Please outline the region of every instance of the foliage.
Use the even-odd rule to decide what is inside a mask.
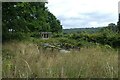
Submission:
[[[76,44],[82,43],[80,44],[86,46],[89,44],[94,43],[98,43],[103,45],[107,45],[106,44],[111,46],[115,48],[119,47],[118,48],[120,47],[120,36],[118,32],[117,31],[117,26],[115,24],[111,23],[106,27],[100,28],[102,29],[94,33],[90,33],[86,31],[85,32],[81,32],[77,33],[79,32],[74,33],[64,34],[64,37],[68,38],[68,39],[77,41],[77,43]]]
[[[117,23],[118,32],[120,33],[120,12],[119,14],[119,19]]]
[[[67,29],[63,29],[63,33],[76,33],[77,32],[78,33],[85,32],[85,31],[89,33],[95,33],[101,30],[101,28],[99,27],[97,28],[75,28]]]
[[[39,32],[43,32],[50,31],[54,33],[54,32],[57,33],[62,31],[62,27],[60,21],[50,12],[49,11],[45,5],[47,3],[41,2],[11,2],[13,3],[9,2],[6,2],[2,4],[2,9],[3,7],[2,14],[2,19],[3,27],[2,29],[3,33],[2,38],[3,36],[3,41],[13,39],[24,39],[23,35],[24,36],[30,36],[29,33],[31,33],[31,36],[36,37],[37,37],[37,36]],[[17,36],[14,36],[15,35]],[[17,37],[18,36],[20,37]]]
[[[63,33],[53,33],[52,36],[52,38],[63,37]]]

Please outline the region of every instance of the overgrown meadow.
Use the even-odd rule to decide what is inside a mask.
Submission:
[[[120,18],[119,20],[117,24],[117,25],[113,23],[108,24],[108,26],[102,26],[94,28],[90,28],[68,29],[63,29],[61,22],[54,14],[50,12],[47,6],[46,7],[47,2],[2,2],[2,77],[5,78],[118,78],[118,55],[120,52]],[[47,32],[53,33],[51,37],[45,40],[42,39],[42,32],[49,33]],[[44,44],[48,46],[50,47],[48,48],[47,48],[43,46]],[[78,24],[76,25],[80,25],[82,24]],[[89,26],[84,26],[87,27]]]
[[[3,59],[3,63],[2,68],[3,66],[2,73],[2,77],[5,78],[117,78],[118,76],[118,50],[116,50],[110,47],[106,46],[99,45],[95,45],[90,47],[82,47],[80,51],[78,51],[74,50],[69,53],[60,53],[59,51],[55,50],[53,52],[50,50],[49,49],[47,50],[42,49],[42,47],[38,48],[37,44],[35,43],[24,42],[19,42],[13,41],[15,42],[8,42],[3,44],[3,55],[2,53]]]

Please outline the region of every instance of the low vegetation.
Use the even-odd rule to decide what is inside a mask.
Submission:
[[[118,76],[118,51],[112,48],[105,46],[95,45],[97,46],[86,48],[88,47],[81,48],[81,50],[79,51],[72,51],[69,53],[61,53],[56,50],[53,52],[50,51],[52,50],[45,50],[41,48],[38,49],[38,47],[35,43],[23,42],[17,42],[13,41],[15,42],[8,42],[3,44],[3,69],[2,74],[3,78],[8,78],[6,77],[13,78],[36,78],[34,77],[41,78],[82,78],[117,78]]]

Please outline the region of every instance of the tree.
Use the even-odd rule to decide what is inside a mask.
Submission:
[[[117,32],[118,31],[117,26],[117,25],[113,23],[109,23],[111,24],[108,24],[108,29],[114,32]]]
[[[117,25],[118,31],[120,34],[120,12],[119,14],[119,19]]]
[[[50,31],[54,33],[55,31],[57,33],[62,32],[62,25],[60,25],[61,23],[60,22],[52,13],[48,12],[48,15],[47,22],[49,22],[50,26]]]
[[[45,7],[45,3],[43,2],[3,2],[2,5],[2,9],[3,7],[2,12],[3,12],[2,14],[3,32],[3,36],[2,34],[3,40],[3,41],[6,40],[13,39],[13,38],[17,39],[19,34],[19,38],[23,38],[23,36],[26,37],[26,36],[30,36],[30,34],[34,33],[38,34],[40,31],[44,31],[61,32],[62,30],[62,26],[60,25],[60,21],[51,13],[48,11],[47,7]]]

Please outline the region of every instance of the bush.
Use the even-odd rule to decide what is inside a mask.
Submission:
[[[3,49],[2,52],[2,59],[4,60],[14,58],[15,54],[13,54],[13,52],[7,49]]]
[[[62,37],[64,35],[61,33],[53,33],[53,37],[52,35],[53,38]]]

